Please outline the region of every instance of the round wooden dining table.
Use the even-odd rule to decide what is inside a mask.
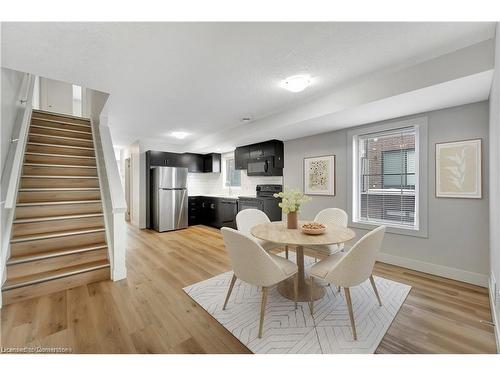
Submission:
[[[323,234],[311,235],[303,233],[300,228],[308,221],[299,221],[298,226],[299,229],[288,229],[285,221],[274,222],[265,223],[254,226],[251,231],[252,235],[259,239],[280,244],[295,246],[296,256],[296,260],[298,268],[298,301],[304,302],[309,300],[309,285],[310,281],[305,279],[304,258],[304,247],[315,245],[326,245],[339,244],[350,240],[355,237],[355,232],[348,228],[329,225]],[[294,288],[292,279],[288,279],[278,284],[278,289],[281,295],[291,300],[294,300]],[[325,293],[324,287],[314,282],[313,289],[313,300],[321,299]]]

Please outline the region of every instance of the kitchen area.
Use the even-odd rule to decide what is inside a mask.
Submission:
[[[191,153],[175,153],[149,150],[145,152],[146,176],[146,227],[161,232],[187,228],[188,226],[201,224],[217,228],[226,227],[236,228],[236,216],[239,211],[249,208],[255,208],[265,212],[272,222],[281,220],[281,210],[278,206],[279,200],[272,195],[282,191],[283,183],[284,153],[283,142],[278,140],[270,140],[263,142],[237,147],[234,152],[201,154]]]

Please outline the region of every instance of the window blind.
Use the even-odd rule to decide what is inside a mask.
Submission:
[[[418,229],[416,198],[416,192],[418,188],[417,164],[418,156],[416,127],[400,129],[357,136],[357,169],[356,173],[359,181],[355,195],[357,211],[354,216],[355,221],[377,224],[383,224]]]

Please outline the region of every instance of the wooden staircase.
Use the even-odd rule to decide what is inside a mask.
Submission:
[[[104,219],[90,121],[86,119],[33,110],[20,185],[12,230],[10,257],[7,262],[7,278],[2,288],[3,303],[7,304],[97,281],[110,278],[110,269],[106,240]]]

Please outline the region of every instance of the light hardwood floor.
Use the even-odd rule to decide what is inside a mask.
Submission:
[[[103,281],[6,306],[1,311],[1,347],[41,346],[46,347],[66,347],[77,353],[249,353],[248,349],[183,292],[183,287],[230,270],[228,261],[219,230],[197,225],[181,231],[161,234],[128,226],[128,279],[119,282]],[[413,287],[409,295],[377,350],[377,353],[495,353],[493,329],[480,320],[491,321],[487,289],[393,266],[377,263],[375,271],[376,275],[409,284]]]

